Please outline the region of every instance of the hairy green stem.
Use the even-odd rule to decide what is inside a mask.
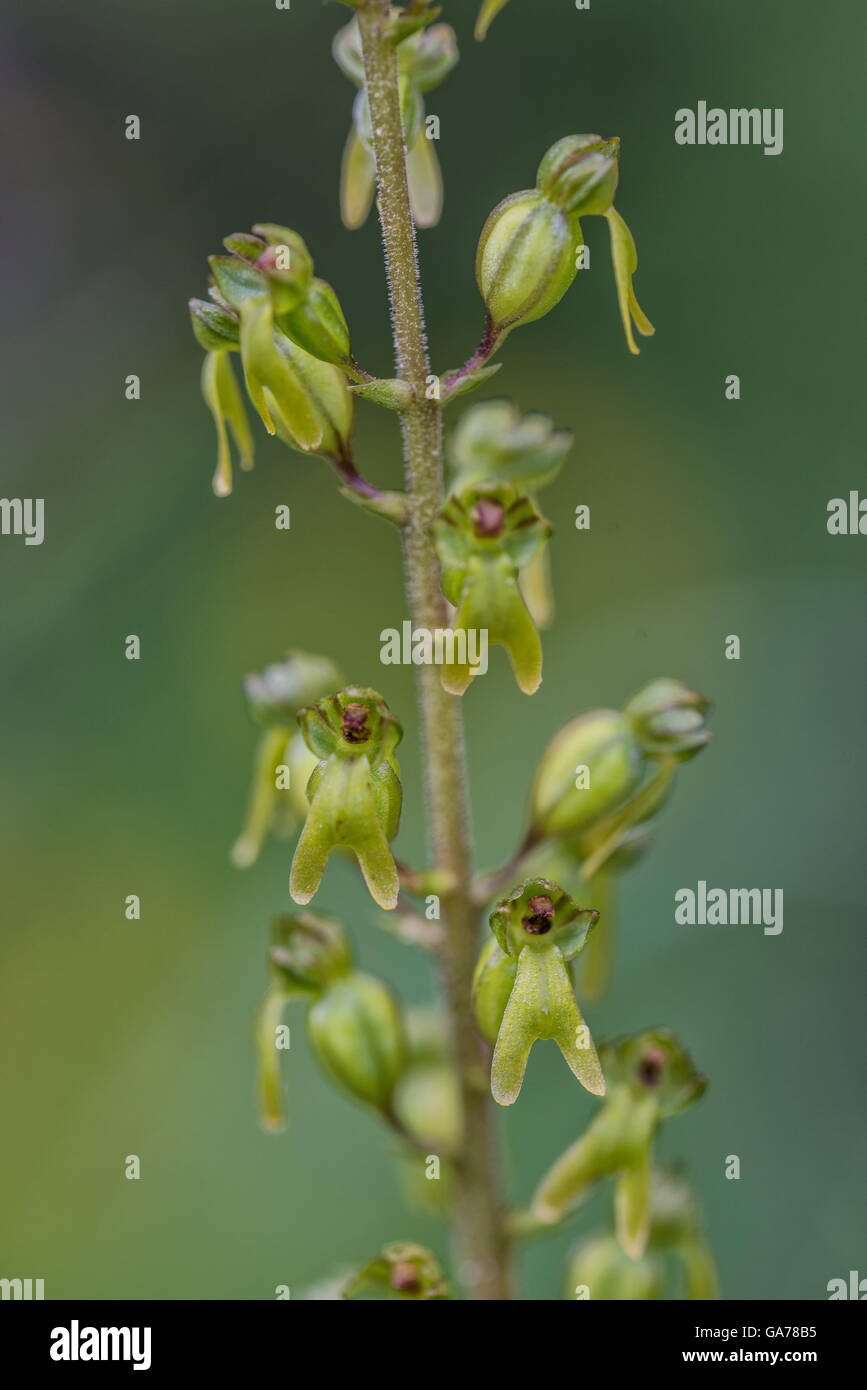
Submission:
[[[485,1049],[476,1028],[471,1005],[471,982],[477,951],[477,913],[471,898],[470,823],[460,702],[444,692],[435,665],[418,666],[431,847],[436,867],[448,874],[450,886],[441,901],[444,930],[441,958],[456,1062],[460,1078],[466,1136],[457,1163],[454,1233],[461,1281],[472,1299],[502,1300],[510,1297],[508,1250],[491,1101],[486,1087]],[[413,221],[409,200],[400,110],[396,54],[388,32],[389,0],[366,0],[358,10],[377,170],[378,205],[384,241],[398,376],[412,387],[413,400],[400,414],[411,508],[403,533],[409,603],[414,626],[432,630],[448,626],[438,558],[433,543],[433,525],[443,501],[440,404],[425,397],[429,370]]]

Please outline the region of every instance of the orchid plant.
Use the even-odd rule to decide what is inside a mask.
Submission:
[[[328,1078],[397,1135],[408,1190],[437,1209],[454,1231],[454,1262],[448,1272],[405,1231],[336,1288],[342,1298],[507,1300],[514,1297],[513,1253],[521,1238],[559,1226],[596,1182],[614,1180],[615,1224],[571,1256],[566,1297],[662,1298],[669,1251],[685,1271],[687,1297],[715,1297],[716,1283],[694,1200],[683,1186],[653,1169],[653,1140],[660,1126],[699,1097],[706,1084],[675,1037],[659,1027],[597,1046],[579,1003],[597,998],[610,974],[613,882],[649,845],[654,818],[673,789],[679,767],[705,746],[707,702],[678,680],[653,679],[620,709],[582,712],[551,738],[529,790],[526,832],[500,869],[479,875],[471,862],[461,703],[477,680],[456,639],[444,663],[417,666],[430,845],[430,865],[413,870],[393,856],[402,803],[399,719],[373,687],[346,684],[332,658],[295,651],[245,682],[250,713],[261,730],[245,822],[232,854],[239,867],[253,864],[267,834],[297,835],[288,882],[294,908],[273,924],[268,987],[255,1022],[262,1124],[278,1132],[285,1122],[281,1039],[286,1008],[303,1005],[311,1046]],[[593,134],[566,134],[541,156],[533,185],[498,202],[481,230],[475,259],[484,320],[479,345],[459,368],[431,372],[416,254],[416,231],[436,223],[442,207],[442,176],[425,120],[424,97],[448,76],[459,58],[455,34],[430,0],[343,0],[356,13],[334,38],[333,57],[357,90],[340,175],[340,209],[347,228],[361,226],[375,199],[382,227],[396,361],[395,376],[378,376],[358,363],[337,293],[314,273],[314,259],[297,229],[265,222],[224,238],[224,254],[211,256],[207,298],[190,301],[193,330],[205,353],[201,388],[217,429],[216,494],[232,492],[234,455],[243,470],[253,465],[254,446],[244,396],[271,435],[334,468],[342,494],[389,524],[403,543],[412,624],[457,639],[475,629],[505,649],[519,688],[530,697],[542,681],[542,636],[554,613],[546,549],[552,532],[537,496],[557,474],[571,445],[569,432],[497,398],[468,408],[452,429],[444,481],[443,416],[446,406],[490,381],[508,335],[552,311],[577,277],[588,216],[608,222],[617,302],[629,351],[654,330],[635,297],[636,245],[617,208],[621,142]],[[551,1040],[598,1107],[587,1129],[551,1166],[526,1207],[514,1204],[503,1187],[495,1114],[520,1099],[529,1052],[537,1040]],[[399,938],[433,954],[440,966],[441,996],[429,1010],[406,1010],[388,984],[357,969],[342,925],[317,910],[333,853],[347,859]],[[363,474],[352,442],[358,402],[394,413],[402,436],[407,488],[383,491]],[[476,29],[480,39],[506,0],[485,0]]]

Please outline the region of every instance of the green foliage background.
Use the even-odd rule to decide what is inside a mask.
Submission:
[[[48,1297],[270,1298],[279,1282],[302,1287],[402,1236],[445,1248],[436,1224],[404,1206],[378,1126],[316,1074],[296,1013],[290,1062],[291,1132],[274,1140],[256,1128],[250,1019],[263,985],[268,918],[287,904],[289,849],[273,842],[253,872],[229,867],[254,745],[239,682],[291,645],[332,653],[353,680],[378,686],[404,722],[405,820],[396,847],[412,863],[423,856],[422,799],[412,673],[378,664],[379,632],[406,617],[396,538],[340,500],[327,468],[263,440],[256,467],[224,502],[209,493],[214,448],[185,309],[224,233],[270,218],[299,228],[343,301],[360,361],[386,375],[392,360],[378,228],[346,233],[337,217],[337,173],[353,92],[329,59],[330,37],[349,12],[305,0],[280,13],[269,0],[28,1],[2,19],[6,151],[2,495],[46,498],[45,545],[0,540],[0,712],[2,853],[0,1275],[45,1278]],[[501,653],[465,699],[479,862],[493,865],[514,843],[534,762],[551,733],[579,709],[620,703],[649,677],[675,674],[715,698],[713,746],[683,772],[651,856],[622,882],[620,951],[614,991],[587,1015],[597,1036],[663,1023],[675,1029],[712,1081],[703,1103],[666,1130],[660,1152],[684,1158],[701,1193],[728,1297],[824,1298],[827,1280],[864,1266],[863,899],[863,539],[827,536],[826,502],[864,484],[862,329],[852,279],[863,258],[863,14],[851,4],[597,0],[582,14],[567,0],[512,0],[481,47],[471,41],[474,3],[446,0],[464,58],[430,105],[441,117],[446,214],[420,244],[434,366],[443,371],[473,350],[482,324],[472,268],[478,230],[495,201],[532,181],[538,157],[562,133],[591,130],[623,137],[620,206],[639,244],[638,296],[658,330],[635,361],[622,343],[603,223],[587,223],[593,262],[552,317],[513,335],[491,388],[576,430],[576,447],[544,506],[551,519],[559,620],[545,642],[545,684],[532,702],[515,689]],[[552,1047],[538,1047],[505,1133],[511,1192],[526,1199],[539,1172],[586,1123],[591,1107]],[[418,1001],[431,991],[428,962],[384,937],[348,869],[331,866],[318,905],[344,915],[362,962]],[[698,102],[785,108],[785,152],[675,146],[674,110]],[[674,891],[703,877],[710,885],[783,887],[785,929],[675,927]],[[365,408],[358,456],[371,477],[397,486],[401,464],[392,418]],[[529,1247],[521,1267],[526,1298],[557,1297],[568,1234]],[[575,1230],[606,1222],[609,1193],[590,1201]],[[124,921],[123,897],[141,894],[142,923]],[[123,400],[126,373],[142,375],[142,402]],[[126,113],[142,116],[142,142],[123,140]],[[123,660],[125,634],[142,636],[142,661]],[[274,531],[276,504],[292,505],[292,532]],[[571,525],[577,503],[591,504],[589,535]],[[726,634],[741,635],[741,662],[723,660]],[[742,401],[723,399],[727,373],[741,375]],[[122,1177],[128,1153],[142,1157],[141,1182]],[[723,1179],[725,1155],[741,1156],[741,1181]]]

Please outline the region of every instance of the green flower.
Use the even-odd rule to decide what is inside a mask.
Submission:
[[[450,439],[450,460],[461,487],[471,484],[509,483],[527,495],[535,507],[535,492],[555,478],[572,443],[572,433],[566,430],[555,431],[548,417],[540,414],[521,415],[517,407],[507,401],[490,401],[479,404],[464,413]],[[527,564],[520,577],[520,588],[534,624],[539,628],[547,627],[552,620],[554,606],[547,549],[543,547]]]
[[[616,1176],[615,1211],[618,1240],[627,1255],[639,1259],[647,1245],[651,1215],[652,1144],[660,1122],[690,1106],[703,1093],[708,1080],[695,1072],[691,1060],[668,1030],[653,1030],[606,1045],[600,1050],[608,1086],[606,1102],[584,1134],[557,1161],[543,1179],[533,1199],[533,1208],[540,1221],[555,1221],[577,1203],[591,1185],[604,1176]]]
[[[384,909],[395,908],[400,884],[389,844],[397,833],[401,807],[401,789],[394,751],[402,736],[401,727],[379,695],[372,690],[351,687],[301,712],[299,721],[307,746],[320,758],[307,787],[310,808],[293,858],[289,889],[295,901],[306,905],[318,890],[327,860],[335,847],[344,846],[354,852],[373,899]]]
[[[448,499],[435,526],[435,540],[443,568],[443,593],[458,610],[453,624],[455,632],[487,632],[488,642],[506,646],[519,687],[531,695],[541,682],[542,646],[519,586],[519,573],[541,549],[552,530],[526,497],[520,496],[509,483],[465,488]],[[443,666],[443,685],[452,693],[463,694],[472,679],[471,666],[455,662]]]
[[[422,1247],[406,1241],[386,1246],[381,1253],[359,1269],[344,1288],[343,1297],[347,1299],[368,1296],[408,1301],[447,1300],[452,1298],[436,1257]]]
[[[573,441],[572,431],[554,429],[548,416],[537,413],[522,415],[518,407],[509,401],[493,400],[478,404],[465,411],[451,435],[449,443],[449,456],[453,471],[460,485],[496,483],[513,485],[519,492],[534,493],[554,480]]]
[[[228,431],[234,436],[243,469],[253,466],[253,446],[240,392],[227,354],[239,351],[248,396],[270,434],[277,434],[289,447],[329,459],[345,475],[353,471],[351,443],[354,426],[354,401],[344,373],[358,374],[350,354],[349,335],[338,300],[330,286],[312,276],[313,262],[301,237],[292,230],[272,224],[258,224],[252,233],[235,233],[223,242],[230,255],[209,257],[212,282],[209,293],[213,302],[190,300],[193,331],[206,352],[202,378],[203,394],[215,421],[218,435],[218,461],[213,490],[222,496],[231,492],[232,476]]]
[[[316,998],[348,973],[351,964],[349,950],[340,923],[306,912],[292,917],[280,917],[272,925],[272,943],[268,957],[270,983],[255,1018],[254,1033],[258,1063],[258,1085],[260,1120],[266,1132],[277,1133],[286,1127],[286,1114],[278,1042],[278,1029],[282,1030],[285,1005],[291,1000]]]
[[[501,1105],[511,1105],[518,1097],[532,1044],[539,1039],[554,1039],[573,1073],[585,1088],[600,1095],[605,1093],[605,1083],[594,1045],[576,1002],[567,966],[582,948],[599,915],[592,909],[581,909],[556,885],[541,878],[520,886],[496,907],[489,920],[501,956],[490,952],[478,969],[475,992],[478,1017],[481,1000],[485,1031],[491,1035],[496,1000],[504,996],[507,975],[502,958],[508,957],[516,961],[514,976],[498,1027],[491,1070],[491,1088],[494,1099]]]
[[[295,651],[289,653],[285,661],[268,666],[263,673],[250,675],[243,682],[249,713],[262,730],[257,747],[245,821],[232,852],[232,861],[239,867],[247,867],[256,862],[268,829],[287,834],[306,816],[307,804],[304,789],[318,760],[309,750],[295,725],[299,710],[341,683],[342,678],[337,668],[328,658]],[[278,773],[283,766],[288,774]]]
[[[441,215],[443,196],[442,178],[433,140],[426,138],[423,94],[440,84],[459,60],[454,31],[446,24],[400,31],[398,11],[391,12],[396,39],[402,124],[406,149],[406,168],[410,199],[414,220],[422,228],[436,225]],[[345,225],[352,230],[362,226],[368,217],[375,190],[376,170],[369,105],[366,88],[358,22],[354,19],[337,33],[333,46],[333,57],[346,76],[360,89],[353,108],[353,121],[343,156],[340,190],[341,215]]]

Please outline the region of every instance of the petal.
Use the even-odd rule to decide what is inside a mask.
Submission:
[[[618,1239],[625,1252],[633,1259],[637,1259],[644,1253],[650,1229],[651,1211],[651,1149],[649,1143],[631,1164],[622,1171],[618,1179],[615,1196],[615,1220]]]
[[[613,206],[605,215],[609,224],[613,267],[622,322],[630,351],[636,355],[639,351],[632,334],[632,319],[640,334],[650,337],[655,331],[653,326],[644,314],[637,302],[632,283],[632,277],[637,268],[638,261],[635,243],[625,222]]]
[[[340,190],[341,219],[347,228],[354,230],[362,226],[368,218],[374,195],[376,177],[375,160],[360,140],[353,125],[350,131],[344,151],[341,169]]]
[[[434,141],[428,139],[423,127],[418,133],[407,157],[407,173],[411,206],[416,225],[421,228],[428,228],[436,225],[441,217],[443,202],[443,182]]]

